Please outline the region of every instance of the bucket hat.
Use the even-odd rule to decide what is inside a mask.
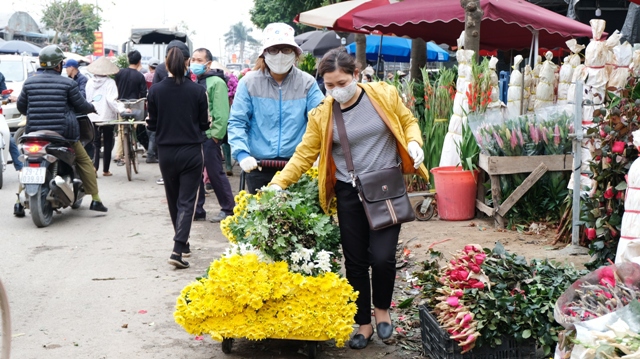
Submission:
[[[264,29],[263,34],[264,38],[263,45],[261,52],[262,54],[268,48],[275,45],[288,45],[293,47],[299,56],[302,52],[301,48],[297,44],[294,37],[294,29],[290,25],[283,23],[271,23]]]
[[[119,68],[114,64],[106,57],[101,57],[87,66],[87,71],[95,75],[99,75],[104,76],[111,75],[115,74],[119,72]]]

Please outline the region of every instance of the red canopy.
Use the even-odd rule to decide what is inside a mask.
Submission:
[[[480,41],[482,49],[514,49],[531,48],[532,30],[539,30],[539,44],[550,48],[566,46],[565,41],[571,38],[591,36],[591,27],[523,0],[480,0],[481,7],[484,12],[481,24]],[[454,45],[464,28],[465,13],[458,0],[405,0],[398,3],[358,12],[353,15],[354,27],[370,30],[377,30],[383,33],[405,36]]]
[[[370,31],[364,30],[358,30],[353,27],[353,14],[357,12],[391,4],[389,0],[350,0],[324,6],[301,13],[294,18],[294,22],[303,24],[317,28],[325,28],[336,31],[370,33]]]

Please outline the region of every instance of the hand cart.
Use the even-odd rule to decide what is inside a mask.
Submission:
[[[306,345],[306,350],[308,358],[312,359],[316,358],[318,346],[319,342],[326,341],[330,339],[328,336],[321,336],[317,338],[288,337],[284,338],[267,338],[272,339],[295,340],[304,341]],[[222,351],[226,354],[230,354],[235,340],[234,338],[224,338],[222,342]]]

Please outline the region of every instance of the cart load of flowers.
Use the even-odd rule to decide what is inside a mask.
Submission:
[[[319,205],[317,179],[317,169],[313,168],[303,175],[298,182],[285,191],[264,190],[253,196],[243,191],[236,196],[235,214],[221,222],[222,233],[231,241],[230,246],[220,258],[213,261],[205,274],[186,286],[178,297],[174,319],[189,333],[195,335],[207,334],[219,341],[230,338],[245,338],[253,340],[272,338],[315,340],[335,340],[337,346],[343,346],[351,334],[356,310],[355,300],[358,294],[340,274],[340,249],[339,230],[333,216],[325,214]],[[335,214],[335,202],[332,209]]]
[[[560,340],[555,355],[556,359],[573,358],[593,359],[598,358],[640,358],[640,288],[640,265],[629,262],[620,264],[605,266],[587,274],[576,281],[558,298],[554,311],[555,319],[566,329],[559,333]]]
[[[507,252],[499,242],[493,250],[473,244],[468,245],[454,253],[448,261],[441,265],[442,253],[434,252],[433,260],[424,262],[424,270],[418,274],[425,298],[425,305],[452,339],[456,340],[464,353],[476,348],[501,346],[504,340],[514,338],[518,342],[533,340],[549,354],[557,343],[557,332],[564,328],[554,321],[554,305],[562,293],[576,280],[587,272],[575,270],[574,265],[566,265],[546,260],[533,260],[529,262],[523,257]]]

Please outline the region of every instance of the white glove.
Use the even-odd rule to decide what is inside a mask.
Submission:
[[[282,191],[283,189],[279,185],[275,184],[272,184],[267,187],[271,190],[277,191],[275,192],[279,191]]]
[[[248,173],[257,168],[259,167],[255,158],[251,156],[249,156],[242,160],[239,164],[241,168],[244,172]]]
[[[415,141],[412,141],[408,143],[408,152],[411,158],[413,159],[414,163],[414,168],[419,168],[419,166],[423,163],[424,157],[424,152],[421,146]]]

